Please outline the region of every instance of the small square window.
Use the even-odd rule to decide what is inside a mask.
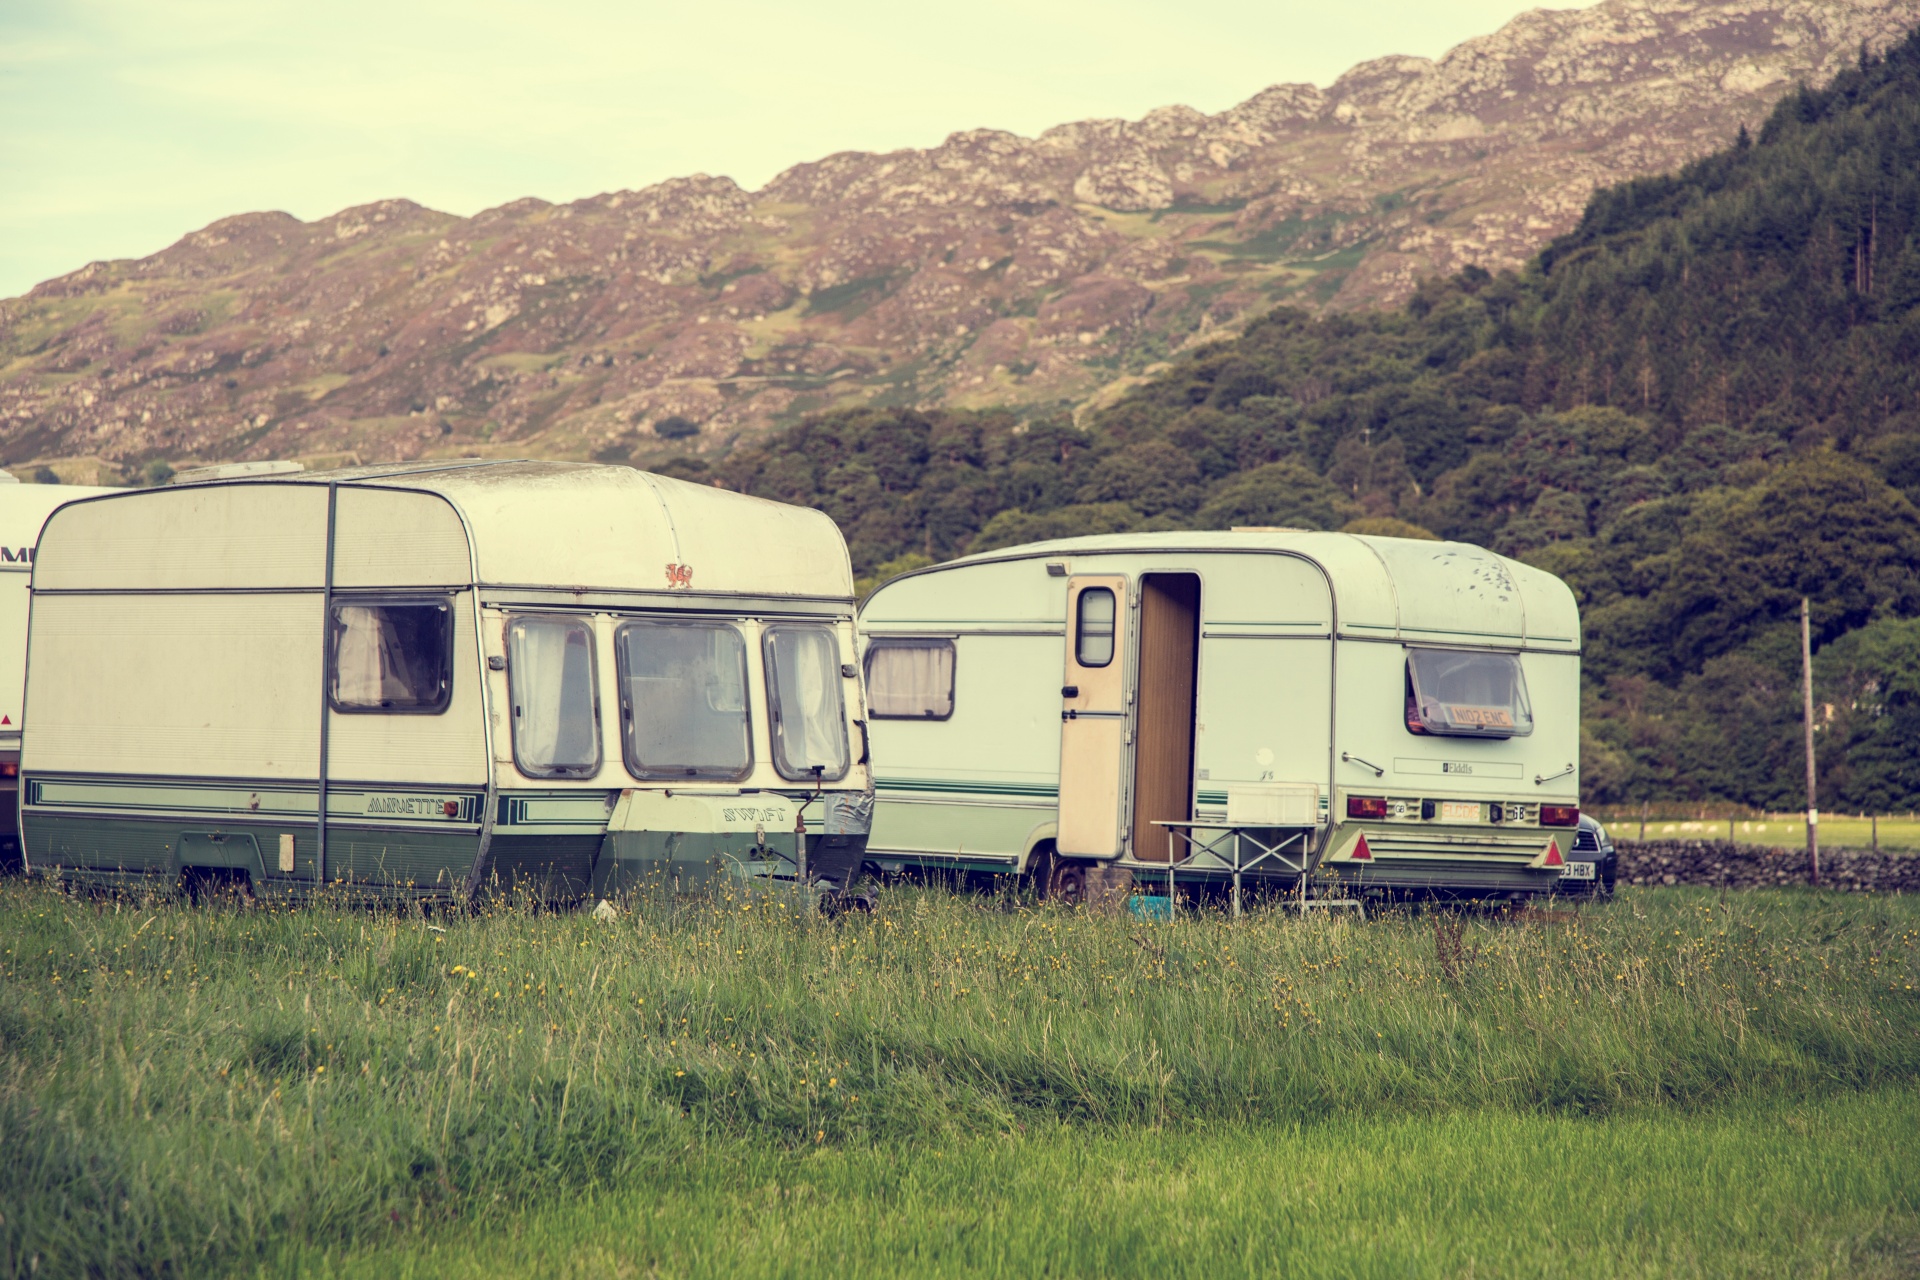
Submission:
[[[946,720],[953,714],[956,655],[954,642],[946,639],[901,639],[875,639],[868,648],[865,663],[869,713],[876,719]]]
[[[336,600],[329,628],[330,669],[328,694],[333,709],[340,712],[435,714],[444,711],[450,702],[453,637],[453,614],[449,600]]]

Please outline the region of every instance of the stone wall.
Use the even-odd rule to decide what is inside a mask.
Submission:
[[[1680,884],[1740,888],[1807,884],[1806,850],[1759,847],[1719,841],[1617,841],[1619,883],[1652,886]],[[1891,891],[1920,892],[1920,855],[1823,848],[1820,857],[1822,887],[1852,891]]]

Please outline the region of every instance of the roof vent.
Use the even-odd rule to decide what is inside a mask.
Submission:
[[[185,469],[175,473],[169,483],[176,485],[277,476],[305,472],[304,464],[293,461],[262,461],[221,464]]]

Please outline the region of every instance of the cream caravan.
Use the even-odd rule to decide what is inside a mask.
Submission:
[[[19,865],[17,786],[21,743],[30,581],[35,548],[42,527],[50,513],[64,503],[119,491],[107,488],[18,483],[10,474],[0,471],[0,866],[12,868]]]
[[[869,856],[881,864],[1029,871],[1057,895],[1080,895],[1095,867],[1119,866],[1154,881],[1337,881],[1360,893],[1418,891],[1487,896],[1551,891],[1592,865],[1568,861],[1578,819],[1579,622],[1571,591],[1553,576],[1470,545],[1316,532],[1238,531],[1097,536],[1017,547],[910,573],[886,583],[864,603],[860,619],[877,773],[877,803]]]
[[[50,520],[41,540],[31,618],[21,824],[30,867],[74,883],[171,885],[183,877],[244,878],[257,893],[295,895],[342,884],[373,896],[463,901],[490,883],[538,885],[546,896],[608,895],[654,880],[686,884],[709,876],[809,876],[841,884],[860,864],[870,803],[849,560],[839,532],[823,514],[615,467],[477,461],[380,467],[171,487],[71,503]]]

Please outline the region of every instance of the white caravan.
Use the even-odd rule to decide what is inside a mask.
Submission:
[[[465,901],[491,883],[530,885],[559,898],[731,876],[808,876],[840,886],[860,867],[870,806],[850,567],[842,536],[824,514],[620,468],[556,463],[468,461],[379,467],[177,486],[92,499],[60,508],[41,537],[32,606],[21,810],[30,868],[75,883],[167,886],[186,879],[244,879],[256,893],[296,896],[334,885],[385,898]]]
[[[19,863],[17,790],[22,727],[30,580],[36,543],[49,513],[65,503],[88,497],[120,492],[116,489],[62,485],[24,484],[0,470],[0,865],[12,867]]]
[[[1070,899],[1087,891],[1089,872],[1106,864],[1157,884],[1267,878],[1289,887],[1334,881],[1361,895],[1418,891],[1488,896],[1552,891],[1593,864],[1568,862],[1578,816],[1579,619],[1571,591],[1556,577],[1470,545],[1314,532],[1251,530],[1092,536],[993,551],[894,578],[869,596],[860,613],[878,800],[868,856],[879,865],[1032,872],[1044,890]]]

